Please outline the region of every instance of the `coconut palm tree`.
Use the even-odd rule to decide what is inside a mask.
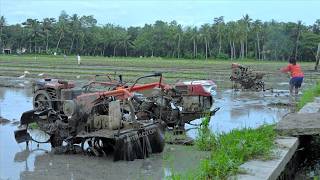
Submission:
[[[2,17],[1,15],[0,20],[0,49],[2,52],[2,48],[3,44],[2,46],[3,43],[2,40],[3,42],[2,37],[3,28],[6,24],[6,21],[3,15]]]
[[[214,24],[217,28],[217,36],[219,40],[219,45],[218,54],[221,54],[222,42],[223,31],[224,23],[224,16],[219,16],[221,17],[214,18]]]
[[[199,29],[201,37],[203,38],[205,46],[205,58],[208,59],[208,53],[210,38],[210,26],[209,24],[205,24],[203,25],[202,25],[200,29]]]
[[[45,40],[46,48],[45,46],[46,53],[48,53],[49,45],[49,35],[53,28],[53,24],[56,20],[53,18],[47,18],[43,19],[42,27],[44,33],[45,31],[45,36],[46,36]]]
[[[56,49],[55,51],[57,52],[61,41],[64,37],[65,33],[68,31],[67,22],[68,24],[68,19],[69,17],[65,11],[62,11],[59,17],[59,20],[57,24],[57,29],[56,34],[60,35],[59,36],[59,38],[56,45]]]
[[[245,56],[247,59],[248,49],[248,32],[249,34],[252,19],[250,18],[248,14],[244,15],[242,19],[245,25]]]
[[[30,46],[30,52],[31,50],[31,43],[32,39],[31,41],[32,38],[34,42],[34,53],[36,53],[37,48],[37,43],[36,45],[37,40],[37,38],[40,34],[41,32],[41,28],[40,26],[41,22],[36,19],[27,19],[27,21],[23,22],[22,25],[24,25],[25,28],[29,30]]]
[[[261,51],[260,42],[261,38],[260,37],[262,29],[262,25],[263,25],[261,21],[262,20],[255,20],[252,25],[253,27],[253,32],[255,33],[256,41],[256,58],[260,60],[261,58]]]
[[[77,42],[79,42],[79,40],[83,35],[82,31],[81,30],[81,23],[77,14],[73,14],[70,18],[69,27],[70,25],[71,38],[71,42],[69,50],[69,54],[71,54],[73,49],[74,44],[75,40]]]

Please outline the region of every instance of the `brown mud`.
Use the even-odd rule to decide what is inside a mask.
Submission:
[[[14,138],[13,131],[18,128],[17,122],[20,118],[22,112],[32,109],[32,94],[30,89],[5,88],[0,87],[0,116],[9,120],[10,123],[0,125],[0,179],[87,179],[159,179],[171,175],[172,172],[183,172],[197,168],[200,159],[208,156],[208,153],[199,151],[193,146],[184,146],[167,144],[163,153],[157,154],[152,154],[148,159],[137,160],[129,162],[125,161],[113,162],[111,158],[92,157],[78,154],[64,155],[56,155],[52,153],[49,144],[41,144],[31,143],[28,148],[23,144],[17,144]],[[289,108],[268,107],[267,105],[272,102],[282,102],[287,103],[288,99],[286,93],[276,96],[269,92],[236,92],[232,90],[219,91],[214,106],[222,108],[211,119],[210,126],[213,131],[218,133],[223,132],[227,132],[235,128],[252,127],[253,128],[265,123],[272,123],[276,122],[285,114],[289,112]],[[186,125],[187,135],[192,138],[196,137],[197,131],[193,125]],[[30,130],[31,134],[40,140],[48,138],[44,134],[37,130]],[[202,120],[198,119],[192,122],[194,124],[200,124]]]

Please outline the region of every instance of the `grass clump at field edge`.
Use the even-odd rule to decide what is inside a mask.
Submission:
[[[297,107],[298,105],[298,109],[300,109],[306,104],[313,101],[315,97],[320,96],[320,81],[318,82],[317,82],[315,86],[312,87],[307,89],[308,90],[303,91],[303,95],[301,96],[300,101],[299,100]]]
[[[227,133],[217,135],[211,132],[207,125],[202,125],[199,131],[199,135],[196,140],[196,145],[200,150],[211,151],[209,157],[200,161],[200,166],[196,172],[188,172],[184,175],[180,174],[176,174],[170,177],[172,179],[226,179],[231,176],[241,172],[240,165],[251,159],[270,159],[272,156],[272,150],[274,146],[274,141],[277,133],[274,130],[274,125],[264,125],[256,129],[246,128],[239,130],[237,129]],[[208,118],[203,121],[208,121]]]

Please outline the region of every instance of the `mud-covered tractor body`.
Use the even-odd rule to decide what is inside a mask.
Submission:
[[[266,74],[260,72],[256,72],[251,69],[252,68],[242,66],[242,65],[235,63],[233,63],[232,66],[232,73],[230,77],[230,80],[234,82],[234,88],[238,88],[236,87],[238,84],[240,85],[242,89],[249,90],[253,90],[257,91],[264,90],[264,81],[262,80],[264,75]]]
[[[40,129],[50,135],[50,142],[52,147],[59,148],[66,142],[68,147],[64,151],[73,151],[76,144],[80,144],[82,151],[93,155],[100,156],[113,154],[114,160],[132,160],[136,158],[145,158],[151,153],[162,152],[164,145],[164,130],[166,126],[182,128],[184,124],[202,116],[210,110],[213,102],[211,92],[206,90],[204,85],[199,83],[193,84],[188,84],[182,83],[172,86],[162,83],[162,74],[154,74],[138,78],[135,83],[129,86],[122,82],[122,77],[120,76],[118,81],[112,80],[105,82],[100,82],[94,81],[79,89],[71,82],[49,79],[40,80],[35,83],[33,103],[34,109],[23,113],[21,120],[21,125],[25,125],[25,129],[22,129],[15,132],[16,142],[24,142],[32,139],[27,132],[27,126],[31,123],[37,123]],[[160,80],[152,83],[139,85],[137,83],[140,78],[160,76]],[[215,90],[215,84],[211,81],[206,82]],[[103,88],[94,88],[98,85]]]

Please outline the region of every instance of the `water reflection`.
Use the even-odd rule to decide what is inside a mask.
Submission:
[[[144,160],[137,160],[130,162],[122,161],[115,163],[110,159],[107,159],[99,157],[91,157],[79,155],[54,155],[49,153],[36,156],[35,162],[35,169],[32,171],[22,171],[20,174],[20,179],[28,180],[47,179],[70,179],[68,180],[77,179],[139,179],[148,177],[154,179],[161,179],[162,175],[162,165],[161,158],[156,158],[152,157],[148,159]],[[148,169],[144,168],[146,163],[151,163],[147,166]]]
[[[19,161],[19,159],[15,162],[15,157],[17,152],[24,151],[26,145],[22,144],[17,144],[14,138],[14,130],[16,130],[17,126],[10,123],[4,125],[0,125],[0,179],[18,179],[20,172],[26,170],[33,170],[34,167],[33,164],[35,157],[34,153],[27,158],[30,163],[27,167],[25,162]],[[23,112],[32,108],[32,101],[31,92],[27,90],[23,89],[0,88],[0,116],[10,120],[11,121],[18,120]],[[33,144],[29,144],[31,149],[35,149],[37,145]],[[44,144],[40,147],[45,146]]]
[[[34,165],[35,157],[46,152],[42,151],[50,149],[49,144],[42,144],[37,148],[37,144],[33,143],[29,144],[29,148],[26,148],[26,144],[17,144],[14,138],[14,131],[17,127],[10,124],[0,125],[0,179],[19,179],[19,174],[23,171],[34,171]],[[44,150],[39,150],[37,149],[42,149]]]
[[[38,147],[35,149],[31,149],[29,146],[27,147],[23,150],[21,152],[17,152],[14,157],[14,162],[20,163],[23,162],[25,163],[25,167],[24,171],[30,171],[29,164],[28,166],[28,161],[30,158],[28,157],[34,154],[39,154],[48,153],[48,150],[46,149],[42,149]],[[32,169],[33,171],[33,167],[32,165]],[[33,163],[32,161],[31,163]]]
[[[266,123],[274,123],[280,120],[282,116],[289,112],[289,108],[270,107],[267,105],[271,103],[280,102],[287,103],[288,99],[288,93],[275,94],[270,92],[235,92],[230,90],[226,90],[228,91],[219,92],[215,102],[215,106],[222,108],[214,115],[216,116],[211,117],[210,126],[213,131],[217,133],[228,132],[236,128],[252,127],[251,128],[257,127]],[[197,134],[197,130],[188,130],[188,135],[194,138]],[[202,120],[198,119],[193,122],[195,124],[200,124]],[[191,128],[194,126],[187,125],[186,128]]]
[[[32,109],[32,94],[31,90],[23,89],[12,88],[8,88],[0,87],[0,116],[10,120],[19,120],[22,113],[28,110]]]

